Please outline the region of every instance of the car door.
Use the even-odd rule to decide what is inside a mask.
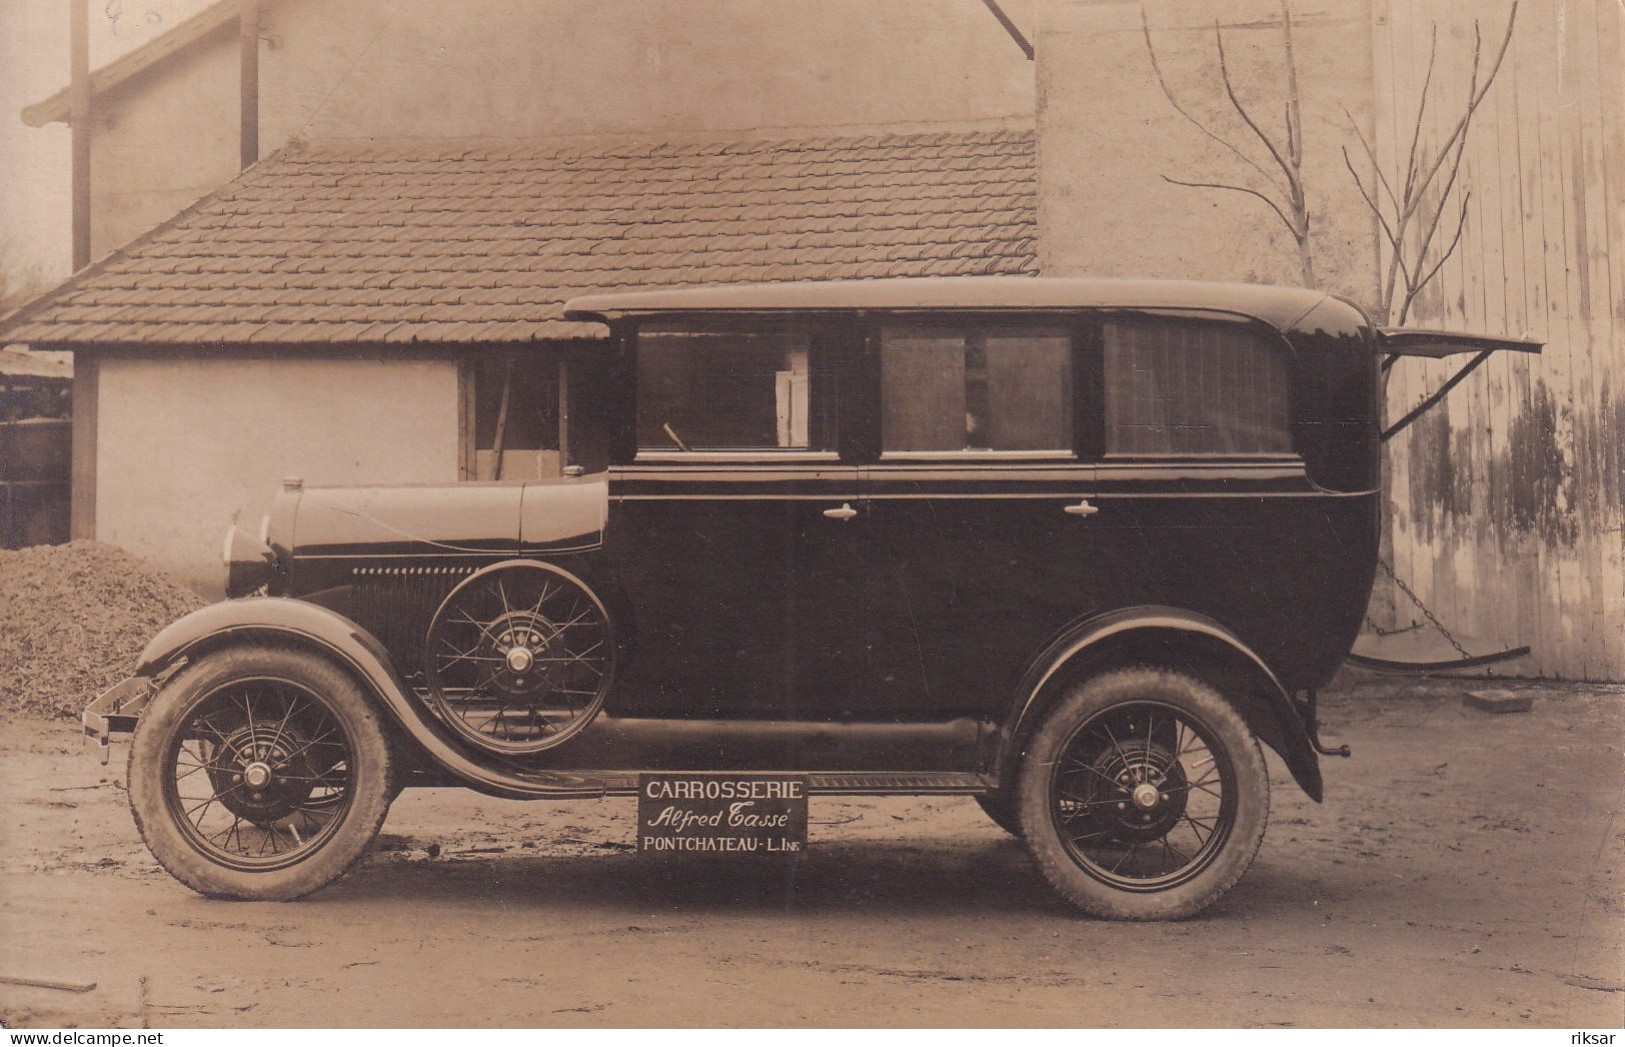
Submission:
[[[636,444],[611,471],[606,552],[633,616],[635,656],[616,688],[610,712],[627,716],[784,722],[820,718],[840,707],[849,680],[831,668],[851,660],[857,634],[852,604],[861,567],[857,467],[840,459],[840,390],[843,346],[829,323],[760,320],[732,321],[704,318],[646,322],[637,335],[635,371]]]
[[[876,633],[895,672],[889,690],[896,716],[940,720],[963,716],[989,717],[1011,696],[1021,672],[1053,633],[1085,611],[1092,599],[1095,558],[1088,531],[1094,468],[1078,455],[1075,401],[1080,380],[1073,325],[1063,320],[939,316],[879,321],[871,332],[879,369],[880,456],[864,477],[884,576],[870,619],[885,623]]]

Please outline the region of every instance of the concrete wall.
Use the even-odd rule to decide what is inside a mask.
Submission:
[[[224,581],[220,560],[224,532],[235,520],[253,532],[286,475],[300,475],[310,484],[448,482],[458,479],[459,451],[457,362],[433,359],[205,358],[106,356],[99,365],[96,537],[134,552],[207,592],[218,594]]]
[[[1177,277],[1303,284],[1295,240],[1262,202],[1240,192],[1172,185],[1166,180],[1229,183],[1265,191],[1265,179],[1178,112],[1159,87],[1149,58],[1142,11],[1166,81],[1182,108],[1278,179],[1271,157],[1225,98],[1213,26],[1221,24],[1232,81],[1247,111],[1279,142],[1285,141],[1283,108],[1287,97],[1281,10],[1279,0],[1192,0],[1178,4],[1053,0],[1042,21],[1037,45],[1040,182],[1040,265],[1045,274]],[[1373,78],[1369,0],[1299,0],[1291,6],[1303,125],[1303,177],[1311,219],[1311,240],[1318,284],[1369,305],[1375,296],[1376,228],[1345,169],[1341,148],[1354,140],[1351,121],[1371,134]]]
[[[92,258],[99,258],[176,214],[238,173],[238,68],[234,36],[229,34],[173,58],[160,72],[141,77],[97,100],[92,139]]]
[[[459,0],[266,0],[262,5],[260,154],[265,155],[295,138],[548,138],[638,133],[658,137],[897,132],[1032,122],[1035,68],[979,0],[824,0],[812,4],[777,0]],[[168,218],[237,173],[238,44],[234,33],[224,32],[102,98],[94,145],[93,240],[97,257]],[[1039,0],[1005,0],[1006,11],[1031,33]]]
[[[334,4],[327,0],[288,0],[267,7],[266,25],[283,43],[263,57],[267,132],[272,140],[366,136],[474,136],[523,137],[634,132],[714,132],[893,127],[1032,118],[1032,65],[979,0],[822,0],[818,3],[753,0],[686,2],[631,0],[396,0]],[[1009,10],[1030,25],[1035,0],[1014,0]]]

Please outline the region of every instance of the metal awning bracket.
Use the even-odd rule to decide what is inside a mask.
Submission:
[[[1476,354],[1435,392],[1381,433],[1381,441],[1386,442],[1440,402],[1457,385],[1495,353],[1505,351],[1539,353],[1544,343],[1531,340],[1420,329],[1421,328],[1378,328],[1378,348],[1386,354],[1380,369],[1386,373],[1399,358],[1409,356],[1438,359],[1470,352]]]
[[[1484,350],[1463,366],[1445,383],[1434,393],[1394,424],[1383,431],[1380,437],[1381,441],[1385,442],[1404,429],[1442,400],[1458,384],[1490,357],[1495,350]]]

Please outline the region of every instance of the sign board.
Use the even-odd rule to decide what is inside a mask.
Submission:
[[[747,773],[687,773],[643,774],[639,776],[637,850],[641,854],[707,854],[772,857],[799,857],[806,849],[808,818],[808,788],[805,776]]]

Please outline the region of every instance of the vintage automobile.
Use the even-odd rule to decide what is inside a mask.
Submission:
[[[1376,329],[1354,305],[1321,292],[1248,285],[1040,278],[839,281],[644,291],[577,298],[566,315],[608,325],[611,339],[570,359],[578,390],[562,477],[536,482],[333,488],[287,481],[259,538],[228,534],[229,600],[188,615],[153,638],[130,677],[86,710],[87,734],[133,731],[128,790],[139,831],[159,862],[184,884],[213,897],[291,900],[334,882],[364,855],[402,787],[457,784],[499,797],[558,800],[632,794],[648,772],[776,771],[802,775],[811,794],[948,794],[974,797],[995,822],[1023,839],[1042,875],[1075,906],[1103,918],[1162,919],[1196,914],[1238,882],[1264,837],[1271,791],[1261,740],[1312,798],[1322,799],[1315,695],[1339,667],[1362,625],[1378,557],[1381,373],[1395,356],[1539,348],[1516,340]]]

